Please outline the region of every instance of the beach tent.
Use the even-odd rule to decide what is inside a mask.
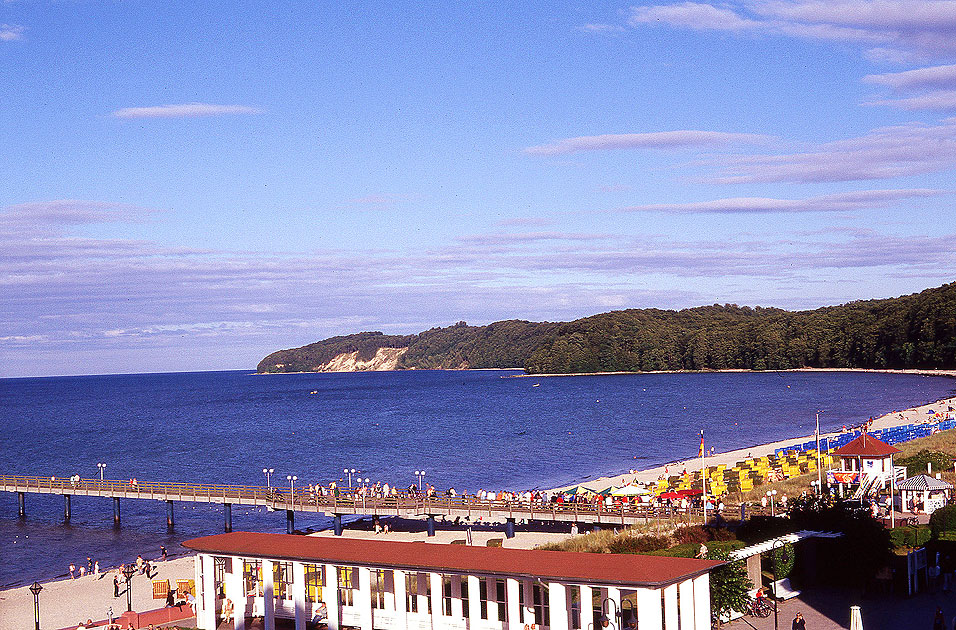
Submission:
[[[647,490],[638,486],[632,485],[628,485],[618,488],[609,488],[611,496],[637,496],[647,494],[649,494]]]
[[[679,499],[683,496],[677,492],[669,491],[670,492],[665,492],[658,495],[658,498],[665,499]]]

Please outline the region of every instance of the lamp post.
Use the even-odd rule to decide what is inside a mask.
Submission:
[[[295,475],[287,475],[286,479],[290,484],[290,493],[292,502],[294,505],[294,483],[299,478]]]
[[[136,566],[129,564],[123,567],[123,573],[126,579],[126,590],[128,607],[127,611],[131,611],[131,580],[136,571]]]
[[[601,626],[606,629],[609,625],[615,630],[621,630],[621,620],[622,614],[618,604],[613,599],[605,598],[602,602],[602,613]],[[617,623],[612,622],[612,618],[611,615],[613,615],[613,620]]]
[[[40,630],[39,611],[39,594],[43,589],[42,585],[35,581],[29,589],[33,595],[34,599],[35,627],[35,630]]]
[[[776,539],[771,547],[771,551],[773,578],[774,614],[774,629],[779,630],[778,619],[777,577],[778,559],[777,549],[781,549],[781,552],[786,549],[786,541],[782,539]]]
[[[416,469],[415,474],[418,478],[419,483],[418,486],[420,492],[423,491],[423,478],[426,474],[424,470],[417,470]]]
[[[271,491],[271,476],[276,471],[272,468],[263,468],[262,473],[266,476],[267,484],[267,488]]]
[[[349,482],[348,485],[351,490],[352,487],[352,475],[357,472],[361,472],[353,468],[347,468],[342,471],[347,474]]]
[[[775,516],[775,506],[774,499],[778,492],[775,488],[774,490],[768,490],[766,494],[770,501],[771,507],[771,517]]]
[[[104,473],[107,466],[107,465],[108,464],[100,462],[102,463],[97,463],[97,466],[99,470],[101,482],[102,481],[104,480]]]

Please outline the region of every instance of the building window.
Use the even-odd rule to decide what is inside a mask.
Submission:
[[[246,596],[261,596],[262,568],[261,561],[257,560],[253,561],[245,560],[243,567],[243,581]]]
[[[452,577],[450,576],[442,576],[442,608],[444,616],[451,616],[452,612],[452,583],[451,585]]]
[[[532,589],[533,593],[535,617],[538,625],[550,626],[549,611],[547,592],[546,588],[540,584],[534,584]]]
[[[325,565],[305,564],[304,567],[306,590],[306,601],[315,603],[323,601],[322,596],[322,589],[325,585]]]
[[[418,598],[420,593],[419,589],[420,585],[424,586],[424,593],[427,597],[428,589],[428,580],[427,575],[416,573],[406,573],[406,609],[408,612],[415,613],[419,612],[418,607]]]
[[[273,564],[273,576],[274,584],[273,589],[274,597],[278,599],[292,600],[292,563],[284,562],[277,562]]]
[[[353,606],[354,592],[358,587],[358,570],[354,567],[337,567],[339,589],[339,601],[342,606]]]
[[[468,583],[467,577],[463,576],[459,576],[454,579],[460,580],[459,581],[463,615],[467,618],[468,612],[470,610],[468,598],[469,598]]]
[[[222,557],[214,557],[214,584],[216,585],[217,595],[220,599],[225,598],[225,590],[224,592],[225,584],[225,567],[226,559]]]
[[[370,573],[371,604],[373,609],[385,609],[385,595],[386,589],[385,570],[377,569],[372,569]]]
[[[504,605],[506,588],[504,579],[486,578],[479,578],[480,613],[481,619],[489,620],[489,605],[490,603],[494,612],[493,617],[499,621],[505,621],[506,610]]]

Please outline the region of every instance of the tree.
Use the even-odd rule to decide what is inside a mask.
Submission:
[[[731,560],[729,552],[722,550],[713,550],[706,556],[712,560],[724,560],[728,563],[711,571],[709,576],[710,584],[711,610],[713,620],[719,628],[721,619],[729,617],[731,611],[744,612],[751,601],[747,592],[754,587],[747,575],[746,567],[743,560]]]

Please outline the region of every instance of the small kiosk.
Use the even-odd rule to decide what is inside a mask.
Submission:
[[[921,511],[927,514],[931,514],[940,507],[946,505],[953,487],[951,484],[926,474],[921,474],[906,479],[896,485],[900,492],[903,510],[909,510],[914,512]]]
[[[841,497],[844,495],[844,486],[857,486],[857,493],[864,495],[872,491],[886,488],[896,473],[892,460],[894,454],[901,452],[901,450],[863,432],[860,436],[838,449],[832,454],[840,456],[841,469],[828,471],[828,482],[839,483]]]

